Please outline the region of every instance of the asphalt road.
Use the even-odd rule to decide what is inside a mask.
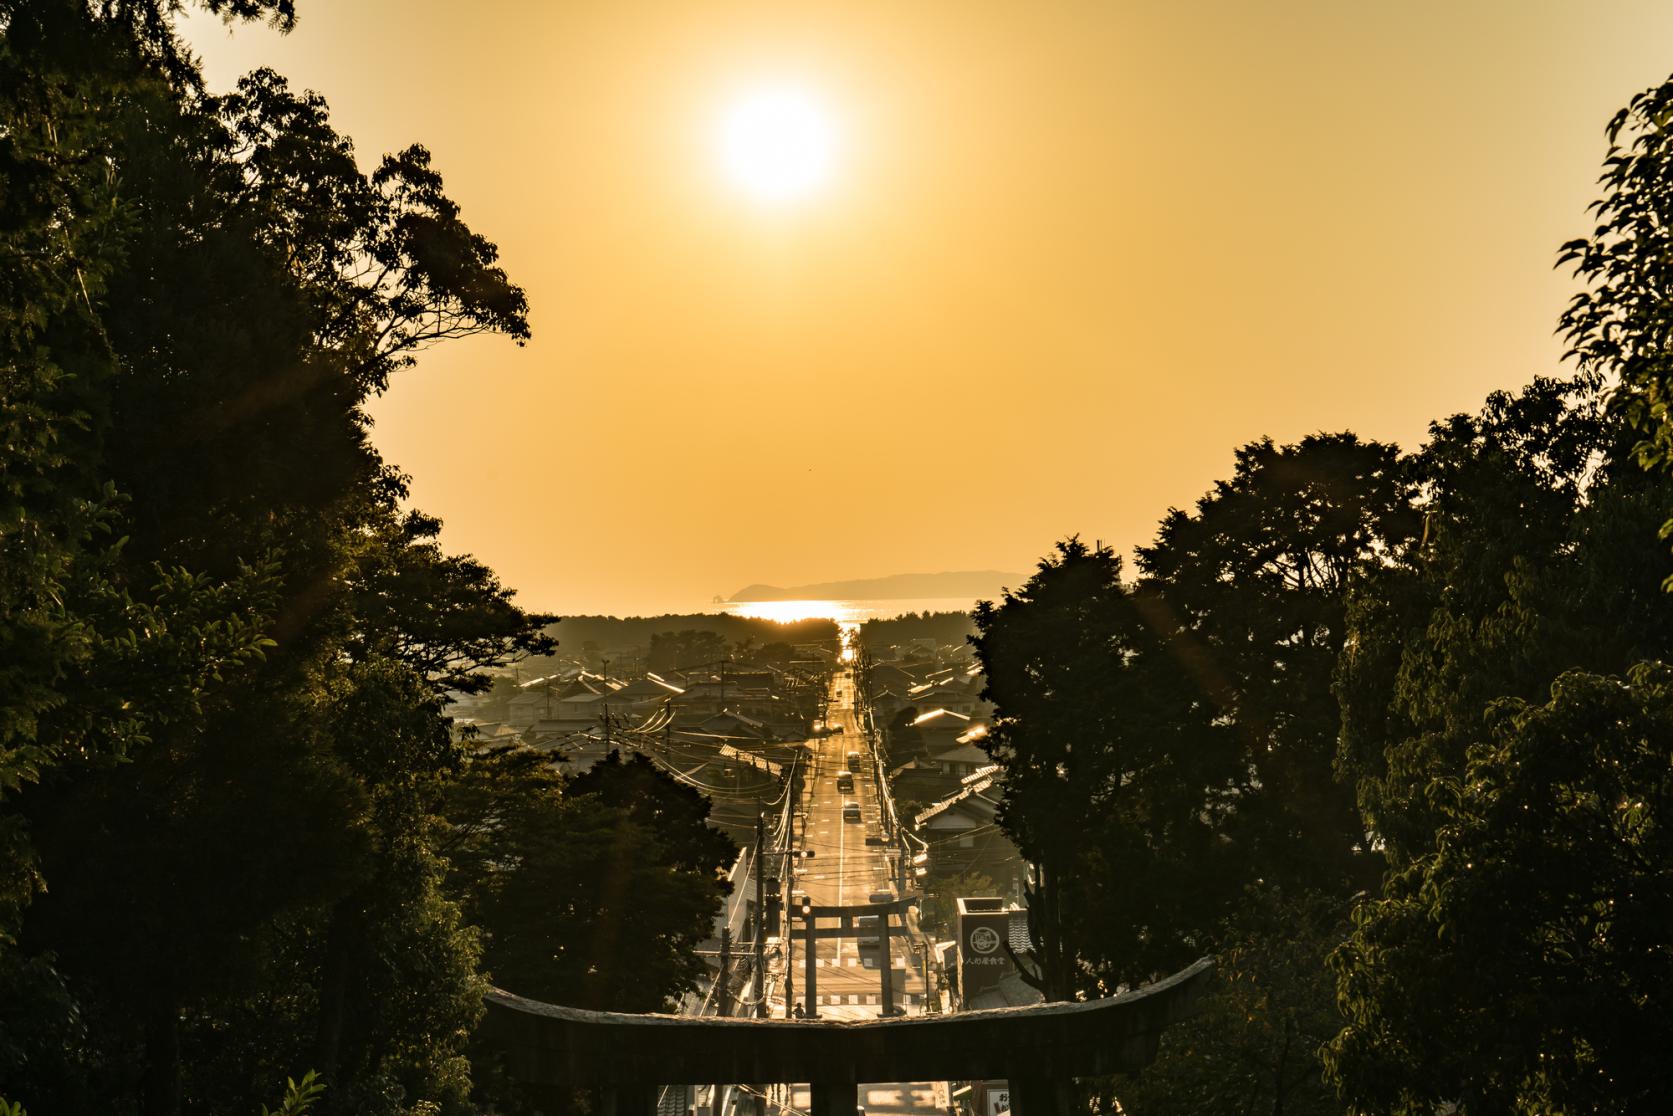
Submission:
[[[786,891],[807,893],[816,906],[864,903],[877,891],[895,893],[893,851],[881,844],[867,845],[866,837],[882,838],[881,815],[871,756],[857,720],[852,672],[843,670],[833,678],[826,723],[841,729],[815,739],[807,778],[803,779],[805,824],[798,823],[796,847],[816,850],[813,859],[801,859],[795,881]],[[817,1012],[821,1019],[877,1018],[882,1012],[878,949],[860,949],[856,939],[828,939],[817,943]],[[947,1112],[937,1098],[944,1098],[946,1086],[935,1083],[882,1083],[860,1086],[860,1101],[869,1116],[901,1116]],[[890,942],[895,1008],[914,1014],[921,1012],[925,994],[921,956],[904,936],[895,936]],[[795,941],[789,971],[798,1002],[805,996],[803,941]],[[860,770],[854,774],[854,792],[846,795],[837,789],[838,773],[847,770],[847,753],[861,752]],[[810,1100],[804,1088],[791,1091],[791,1107],[806,1113]],[[850,801],[860,804],[860,821],[844,820],[843,806]]]

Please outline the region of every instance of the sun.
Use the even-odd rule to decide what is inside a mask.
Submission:
[[[790,84],[752,88],[729,103],[721,113],[716,132],[716,147],[722,170],[733,185],[757,203],[777,206],[799,201],[819,192],[831,179],[840,141],[833,115],[813,92]]]

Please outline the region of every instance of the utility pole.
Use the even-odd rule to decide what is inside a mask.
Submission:
[[[805,950],[804,994],[805,998],[804,1019],[818,1019],[817,982],[817,919],[811,902],[805,895],[801,908],[806,934]]]
[[[799,773],[800,755],[794,758],[786,775],[786,792],[788,799],[786,814],[786,850],[781,888],[782,902],[787,913],[785,924],[788,931],[782,936],[784,945],[785,1000],[784,1018],[791,1019],[794,1003],[794,930],[793,915],[787,914],[795,883],[797,857],[795,828],[796,808],[799,802]]]
[[[767,1008],[764,991],[765,939],[765,878],[762,860],[764,849],[764,812],[758,807],[752,868],[755,876],[755,888],[756,908],[754,934],[754,954],[752,974],[756,1018],[767,1018]]]
[[[718,983],[718,1014],[723,1017],[730,1016],[733,1008],[730,981],[732,937],[730,925],[722,929]]]
[[[784,987],[785,993],[785,1001],[784,1018],[789,1019],[793,1017],[795,995],[794,990],[793,964],[794,960],[794,929],[791,923],[789,933],[784,935],[785,947],[784,961],[785,981]]]

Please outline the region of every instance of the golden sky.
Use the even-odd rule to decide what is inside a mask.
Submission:
[[[194,17],[184,25],[216,89],[264,63],[323,95],[367,162],[414,140],[429,146],[468,222],[495,242],[533,304],[531,345],[482,338],[429,353],[375,405],[379,448],[414,477],[415,503],[446,520],[444,543],[490,562],[531,608],[621,614],[693,607],[754,581],[787,584],[942,569],[1027,570],[1057,537],[1076,532],[1124,547],[1148,541],[1159,518],[1228,473],[1236,444],[1344,428],[1413,446],[1430,420],[1556,367],[1555,318],[1573,283],[1552,268],[1558,243],[1584,232],[1610,114],[1673,70],[1673,5],[1611,0],[1180,2],[653,0],[304,0],[291,36]],[[729,106],[751,89],[789,85],[826,107],[839,138],[825,188],[793,204],[762,206],[722,173],[714,134]]]

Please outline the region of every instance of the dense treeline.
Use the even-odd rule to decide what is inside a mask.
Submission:
[[[170,29],[171,3],[0,0],[0,881],[0,1091],[40,1112],[253,1112],[308,1068],[326,1085],[319,1112],[473,1112],[471,1036],[487,979],[576,988],[596,1005],[659,1006],[694,982],[688,947],[715,909],[731,845],[703,827],[707,801],[637,764],[608,763],[574,787],[542,766],[463,748],[450,729],[446,695],[483,690],[492,669],[554,645],[486,567],[437,546],[438,522],[404,507],[406,479],[371,447],[364,405],[428,345],[481,332],[528,337],[525,297],[497,265],[495,247],[466,227],[424,148],[408,147],[364,171],[319,99],[259,70],[226,96],[209,95]],[[529,894],[587,893],[600,872],[627,859],[643,888],[623,909],[533,913]],[[547,937],[608,938],[625,925],[644,935],[634,966],[595,967],[574,952],[526,963]],[[218,14],[290,24],[291,0],[204,0]]]
[[[889,654],[891,649],[903,649],[915,640],[929,640],[936,646],[961,646],[975,630],[970,613],[957,611],[926,613],[906,613],[899,616],[870,619],[861,624],[859,636],[862,646],[875,655],[882,656]]]
[[[712,638],[705,641],[707,648],[694,648],[692,655],[659,664],[663,670],[706,666],[730,651],[777,644],[814,645],[833,651],[840,643],[837,623],[827,618],[781,621],[720,613],[716,614],[676,614],[651,617],[578,616],[565,617],[561,629],[566,655],[646,657],[657,637],[675,633],[701,633]],[[719,655],[708,655],[707,650],[719,650]]]
[[[1665,132],[1673,81],[1638,98],[1610,127],[1611,153],[1596,233],[1563,249],[1588,285],[1562,320],[1580,371],[1489,397],[1480,410],[1432,423],[1427,442],[1411,454],[1346,433],[1241,447],[1232,473],[1188,510],[1170,512],[1130,573],[1111,550],[1066,539],[1023,587],[977,609],[975,644],[997,712],[985,746],[1006,771],[1001,823],[1031,862],[1029,978],[1052,1000],[1107,995],[1215,952],[1225,978],[1200,1018],[1170,1033],[1151,1071],[1090,1089],[1097,1110],[1136,1113],[1615,1113],[1663,1110],[1673,1090],[1668,1004],[1673,997],[1673,596],[1663,590],[1673,565],[1658,531],[1671,517],[1668,322],[1673,320],[1673,157]]]
[[[1411,456],[1343,434],[1243,447],[1234,473],[1188,512],[1171,512],[1130,580],[1113,552],[1066,540],[1021,590],[977,611],[978,647],[997,712],[987,748],[1006,771],[1003,823],[1036,868],[1029,898],[1038,945],[1030,975],[1052,999],[1107,994],[1216,951],[1230,976],[1205,1018],[1173,1036],[1153,1072],[1116,1090],[1129,1112],[1245,1111],[1252,1096],[1272,1111],[1343,1111],[1325,1070],[1356,1112],[1425,1112],[1448,1100],[1474,1111],[1624,1111],[1673,1089],[1657,1051],[1672,1037],[1663,1018],[1673,881],[1664,831],[1673,743],[1673,600],[1659,585],[1673,567],[1656,529],[1673,511],[1673,488],[1634,460],[1635,433],[1586,379],[1541,382],[1433,426],[1429,443]]]

